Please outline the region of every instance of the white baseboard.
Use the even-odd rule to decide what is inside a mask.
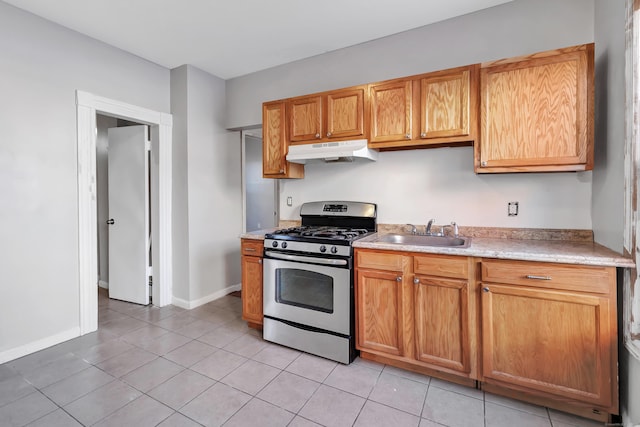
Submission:
[[[176,297],[172,297],[172,304],[181,308],[192,309],[210,302],[220,298],[232,292],[241,290],[241,284],[236,284],[215,292],[199,299],[190,301],[182,299]]]
[[[98,283],[98,285],[100,288],[107,289],[109,288],[109,286],[108,282],[101,280],[99,280]]]
[[[41,350],[63,342],[76,337],[80,336],[80,327],[76,327],[66,331],[17,347],[1,352],[0,353],[0,364],[16,359]]]

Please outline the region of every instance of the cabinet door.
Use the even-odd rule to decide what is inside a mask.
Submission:
[[[358,269],[356,289],[357,343],[359,349],[379,351],[384,353],[401,356],[404,354],[403,335],[404,320],[403,311],[403,273],[383,271]]]
[[[339,138],[364,136],[364,89],[360,88],[332,92],[327,95],[327,132],[325,136],[328,138]]]
[[[242,318],[247,321],[257,324],[262,325],[263,321],[263,271],[262,258],[251,256],[242,256],[242,290],[241,294],[242,302]]]
[[[323,134],[322,125],[322,96],[310,96],[312,97],[297,98],[290,100],[288,104],[289,138],[289,142],[311,141],[321,139]]]
[[[471,136],[471,117],[476,118],[475,111],[471,111],[471,73],[478,70],[477,66],[443,72],[433,73],[420,79],[421,100],[420,107],[420,139],[434,139]],[[474,119],[474,126],[478,123]]]
[[[263,176],[266,178],[304,178],[304,166],[300,164],[292,164],[286,161],[286,155],[288,151],[285,128],[285,105],[284,101],[277,101],[263,104]]]
[[[561,170],[586,170],[592,168],[593,144],[593,44],[577,48],[570,48],[537,55],[517,61],[499,62],[495,65],[484,66],[481,71],[481,134],[479,150],[476,154],[476,172],[497,172]]]
[[[612,352],[617,344],[611,317],[610,301],[606,296],[488,283],[484,283],[482,290],[483,374],[485,382],[511,384],[528,390],[550,393],[558,397],[574,399],[608,407],[612,400],[612,388],[610,371]]]
[[[371,116],[371,133],[370,140],[372,143],[404,140],[412,140],[412,84],[410,80],[400,80],[391,82],[371,85],[370,90]]]
[[[467,373],[470,371],[470,363],[469,306],[469,284],[466,280],[448,279],[424,276],[416,276],[414,280],[414,299],[416,358],[420,361]]]

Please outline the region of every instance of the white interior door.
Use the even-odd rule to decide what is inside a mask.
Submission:
[[[108,129],[108,141],[109,229],[109,297],[130,302],[146,305],[149,303],[149,198],[148,147],[149,147],[147,126],[128,126]]]

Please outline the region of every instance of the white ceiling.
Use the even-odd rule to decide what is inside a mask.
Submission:
[[[504,3],[513,0],[54,0],[4,0],[5,2],[171,69],[184,64],[191,64],[223,79],[231,78],[397,33]]]

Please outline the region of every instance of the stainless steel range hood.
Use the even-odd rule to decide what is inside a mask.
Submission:
[[[289,150],[285,160],[296,163],[305,163],[312,160],[323,160],[326,162],[350,162],[359,159],[364,159],[373,161],[377,160],[378,152],[368,148],[366,138],[359,140],[355,140],[335,142],[328,142],[312,144],[294,145],[289,146]]]

